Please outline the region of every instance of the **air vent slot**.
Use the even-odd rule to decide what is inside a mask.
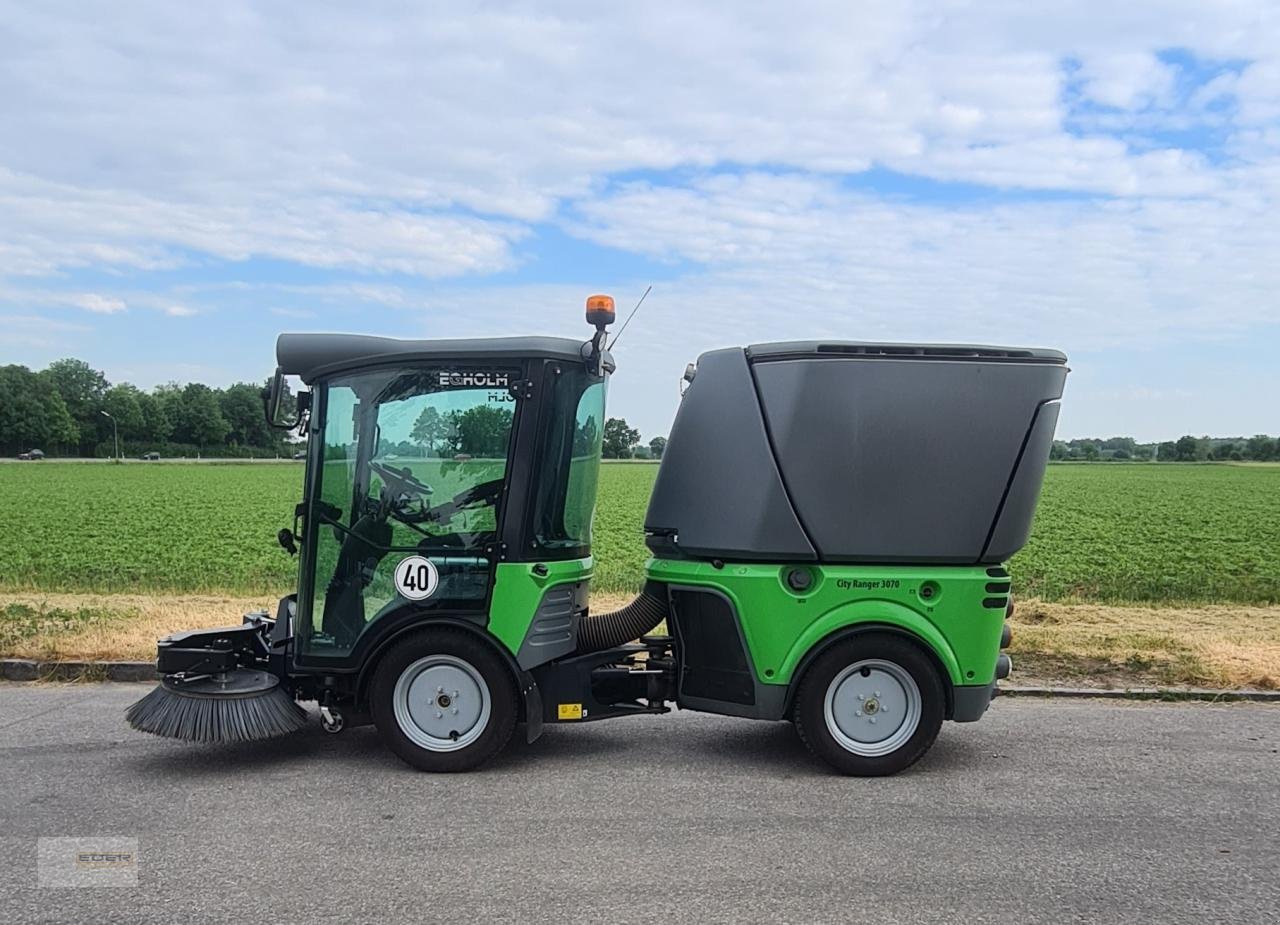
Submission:
[[[1034,359],[1035,353],[1025,350],[955,346],[935,346],[855,344],[832,344],[817,344],[816,349],[817,354],[864,356],[942,358]]]

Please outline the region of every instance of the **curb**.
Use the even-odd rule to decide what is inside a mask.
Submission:
[[[1250,689],[1159,688],[1130,688],[1124,689],[1106,688],[1027,687],[999,687],[998,692],[1000,697],[1133,700],[1146,701],[1274,702],[1280,702],[1280,691],[1270,691]]]
[[[1004,686],[996,689],[999,697],[1134,700],[1143,701],[1280,702],[1280,692],[1249,689],[1161,688],[1094,688],[1027,686]],[[22,659],[0,659],[0,680],[24,682],[41,681],[81,681],[148,682],[158,680],[154,662],[140,661],[41,661]]]
[[[22,659],[1,659],[0,664],[0,679],[8,681],[98,681],[139,682],[154,681],[158,678],[154,662],[132,661],[103,662],[99,661],[41,661]]]

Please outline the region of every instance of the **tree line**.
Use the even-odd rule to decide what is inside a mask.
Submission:
[[[1216,437],[1184,435],[1175,441],[1140,443],[1133,437],[1087,438],[1054,441],[1049,458],[1062,461],[1149,461],[1172,462],[1223,461],[1280,461],[1280,437],[1257,435],[1250,437]],[[606,424],[603,441],[604,458],[642,458],[661,459],[667,443],[665,436],[652,437],[647,446],[642,444],[639,430],[629,427],[624,419],[610,418]]]
[[[112,384],[103,373],[80,359],[66,357],[37,372],[20,365],[0,366],[0,454],[12,456],[36,448],[51,456],[106,457],[114,456],[117,427],[122,455],[133,456],[156,451],[163,456],[269,456],[289,454],[295,448],[265,422],[259,384],[241,382],[219,389],[200,383],[169,383],[147,391],[126,382]],[[409,442],[399,445],[385,441],[384,451],[448,456],[460,453],[479,456],[503,455],[510,426],[510,410],[484,407],[442,414],[432,408],[425,409],[415,423]],[[642,445],[640,432],[620,418],[607,419],[602,438],[603,456],[614,459],[661,458],[667,439],[658,435]],[[574,434],[575,454],[586,452],[596,442],[595,421],[588,421]]]
[[[655,436],[644,445],[639,429],[631,428],[623,418],[610,418],[606,421],[602,441],[602,456],[607,459],[661,459],[666,447],[667,437]]]
[[[281,432],[267,426],[263,414],[260,384],[239,382],[222,389],[199,383],[169,383],[146,391],[126,382],[114,384],[84,361],[66,357],[37,372],[20,365],[0,366],[0,453],[11,455],[37,448],[56,456],[110,457],[115,452],[113,424],[118,428],[121,453],[129,456],[154,451],[166,456],[255,456],[288,454],[292,449]],[[1280,438],[1262,434],[1249,437],[1216,437],[1185,435],[1173,441],[1142,443],[1131,437],[1087,438],[1054,441],[1049,458],[1067,461],[1280,461]],[[461,453],[489,456],[502,453],[510,423],[499,409],[483,408],[445,416],[428,408],[415,424],[412,440],[431,455]],[[668,440],[658,435],[643,444],[640,432],[621,418],[608,418],[602,436],[603,456],[612,459],[661,459]],[[594,434],[575,434],[575,444],[592,445]]]
[[[1053,442],[1050,459],[1069,461],[1124,461],[1128,460],[1170,462],[1241,461],[1280,461],[1280,438],[1260,434],[1250,437],[1217,437],[1185,435],[1174,441],[1139,443],[1132,437],[1086,438]]]
[[[0,453],[11,455],[36,448],[54,456],[108,457],[114,454],[116,428],[123,456],[157,451],[164,456],[250,456],[279,455],[291,450],[282,433],[267,426],[264,417],[260,384],[238,382],[226,388],[215,388],[199,383],[171,383],[146,391],[126,382],[113,384],[86,362],[68,357],[52,363],[40,372],[18,365],[0,366]]]

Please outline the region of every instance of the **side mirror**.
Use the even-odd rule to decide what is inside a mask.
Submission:
[[[262,395],[266,420],[269,426],[280,427],[279,415],[285,389],[283,372],[278,368],[267,386],[262,391]]]
[[[283,372],[278,368],[269,383],[261,392],[267,424],[272,428],[288,430],[298,427],[302,424],[310,407],[310,391],[300,391],[295,397],[295,412],[291,418],[282,418],[282,410],[289,392]]]

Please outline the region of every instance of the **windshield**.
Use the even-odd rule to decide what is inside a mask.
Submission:
[[[340,508],[350,504],[352,515],[385,501],[399,508],[421,508],[435,515],[411,524],[394,520],[391,531],[398,544],[418,544],[424,536],[439,540],[430,544],[472,548],[495,540],[499,504],[451,505],[447,503],[481,487],[499,485],[504,479],[516,403],[505,387],[477,387],[455,370],[425,370],[364,373],[329,383],[321,496]],[[518,378],[516,371],[486,371],[489,381],[503,383]],[[367,454],[362,455],[361,442],[368,444]]]

